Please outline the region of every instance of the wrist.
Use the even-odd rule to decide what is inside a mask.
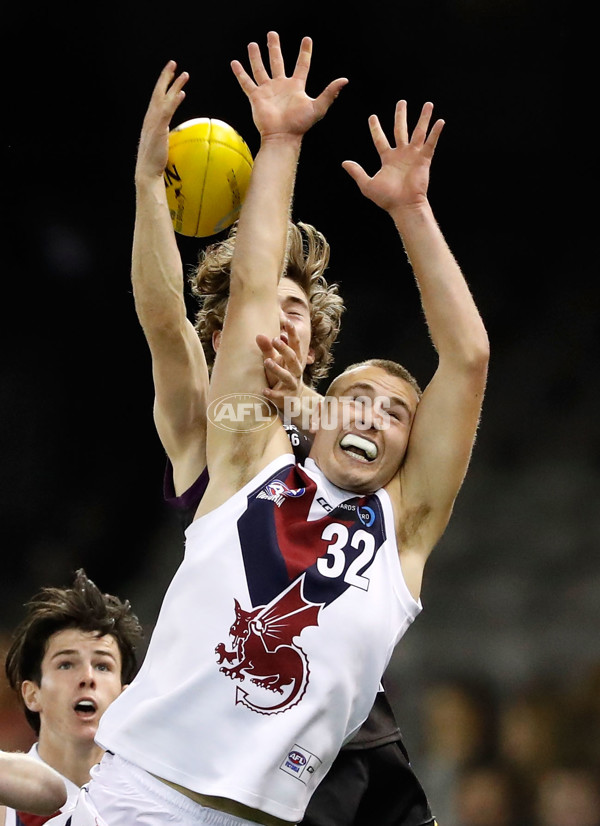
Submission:
[[[273,133],[261,134],[261,146],[284,147],[288,147],[298,151],[301,145],[303,136],[302,134],[283,132],[275,132]]]
[[[421,199],[409,204],[400,204],[391,207],[387,210],[397,226],[403,225],[420,224],[433,217],[431,206],[426,196]]]
[[[136,171],[134,175],[134,182],[135,186],[138,191],[152,191],[160,187],[165,188],[163,173],[152,173]]]

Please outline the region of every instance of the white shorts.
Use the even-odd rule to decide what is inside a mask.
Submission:
[[[201,823],[210,826],[258,826],[255,822],[200,805],[138,767],[115,755],[106,753],[99,764],[92,768],[92,781],[83,787],[74,809],[48,821],[48,826],[120,826],[194,826]]]

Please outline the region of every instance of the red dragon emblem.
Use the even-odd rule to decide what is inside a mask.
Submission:
[[[232,667],[222,666],[219,671],[234,680],[244,682],[248,675],[253,686],[247,691],[238,687],[236,693],[236,703],[241,703],[253,711],[264,714],[274,714],[286,711],[299,702],[304,694],[309,680],[309,663],[304,651],[292,641],[308,626],[317,626],[321,605],[305,601],[303,594],[303,577],[294,583],[273,602],[246,612],[235,598],[235,620],[230,629],[230,635],[233,639],[232,650],[228,651],[224,643],[219,643],[215,649],[218,659],[217,664],[222,665],[225,661]],[[273,703],[273,694],[278,695]]]

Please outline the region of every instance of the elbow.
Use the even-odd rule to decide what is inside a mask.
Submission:
[[[489,341],[486,334],[474,349],[473,347],[465,372],[466,378],[473,391],[477,397],[483,397],[487,383],[489,362],[490,358],[490,350]]]
[[[488,368],[490,357],[490,350],[488,337],[486,336],[472,348],[468,355],[465,365],[465,373],[469,376],[470,380],[476,384],[484,387],[487,381]]]
[[[487,373],[487,370],[490,358],[490,344],[487,332],[483,324],[480,320],[479,323],[472,326],[463,342],[461,357],[467,369],[477,373]]]
[[[58,778],[56,785],[55,792],[55,803],[58,802],[57,808],[62,808],[67,802],[68,798],[66,786],[64,782],[61,778]]]
[[[484,328],[477,341],[474,342],[470,359],[475,369],[482,370],[487,374],[487,371],[490,359],[490,345],[489,338]]]
[[[455,347],[446,352],[448,363],[453,365],[455,369],[470,377],[475,381],[486,381],[487,374],[490,357],[490,343],[486,332],[483,328],[481,333],[462,343],[460,347]],[[442,356],[439,361],[447,361]]]
[[[39,813],[45,815],[52,815],[66,804],[67,800],[67,790],[65,784],[61,778],[57,777],[53,782],[52,795],[44,805],[44,810]]]

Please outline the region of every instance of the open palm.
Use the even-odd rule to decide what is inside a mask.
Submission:
[[[234,60],[231,65],[238,82],[250,101],[255,125],[263,138],[284,133],[302,135],[323,117],[347,81],[344,77],[331,82],[318,97],[313,99],[307,95],[305,88],[312,55],[312,40],[307,37],[303,38],[295,68],[291,77],[286,76],[278,33],[269,32],[268,37],[269,60],[271,76],[265,68],[258,44],[250,43],[248,49],[252,78],[245,70],[239,61]]]
[[[391,145],[382,128],[376,114],[369,117],[369,125],[374,145],[380,157],[381,167],[374,176],[370,177],[358,163],[346,160],[342,165],[355,181],[363,194],[379,206],[386,210],[418,203],[427,197],[431,162],[444,121],[438,119],[428,133],[433,106],[430,102],[423,105],[420,117],[411,137],[409,139],[406,115],[406,101],[400,100],[396,106],[394,129],[395,146]]]

